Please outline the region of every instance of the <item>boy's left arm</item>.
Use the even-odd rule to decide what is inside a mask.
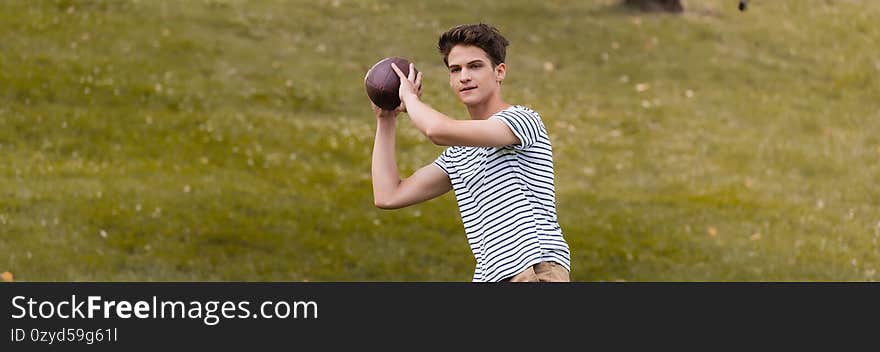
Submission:
[[[481,120],[459,120],[453,119],[435,110],[420,100],[416,88],[421,82],[421,71],[416,75],[411,63],[409,76],[404,76],[396,65],[391,65],[401,79],[400,93],[403,109],[410,117],[418,129],[437,145],[452,146],[502,147],[521,143],[505,122],[495,119]]]

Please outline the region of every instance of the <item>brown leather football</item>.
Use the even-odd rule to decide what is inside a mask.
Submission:
[[[384,110],[395,110],[400,104],[399,93],[400,79],[391,67],[392,62],[396,64],[405,75],[409,75],[409,69],[410,61],[399,57],[389,57],[379,61],[366,73],[365,80],[365,86],[367,95],[373,103]],[[416,74],[419,70],[415,70]]]

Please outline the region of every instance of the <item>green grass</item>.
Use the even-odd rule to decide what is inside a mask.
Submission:
[[[453,194],[399,211],[373,208],[369,170],[375,125],[362,84],[364,72],[383,56],[410,57],[425,75],[423,100],[452,116],[465,119],[466,112],[449,91],[446,72],[435,47],[438,35],[455,24],[482,21],[498,26],[511,42],[504,93],[508,102],[530,106],[541,112],[554,143],[559,220],[572,251],[574,281],[872,281],[880,277],[880,187],[880,57],[873,48],[880,40],[880,4],[870,0],[828,2],[789,0],[754,2],[746,12],[737,12],[735,1],[692,1],[683,15],[647,14],[624,9],[614,1],[436,1],[399,4],[375,1],[42,1],[0,2],[0,270],[13,272],[17,281],[469,281],[474,267]],[[398,159],[403,174],[432,161],[443,148],[430,144],[405,117],[399,119]]]

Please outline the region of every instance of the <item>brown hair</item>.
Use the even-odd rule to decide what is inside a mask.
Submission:
[[[465,24],[453,27],[448,30],[440,36],[438,43],[439,52],[443,55],[443,61],[448,66],[448,56],[452,48],[457,45],[469,45],[479,47],[487,53],[492,62],[493,67],[505,62],[506,48],[509,44],[508,40],[502,36],[496,28],[488,24],[481,23],[477,24]]]

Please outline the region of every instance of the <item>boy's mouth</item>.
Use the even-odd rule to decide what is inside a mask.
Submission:
[[[469,87],[465,87],[460,89],[460,92],[463,92],[475,89],[477,88],[476,86],[473,86]]]

